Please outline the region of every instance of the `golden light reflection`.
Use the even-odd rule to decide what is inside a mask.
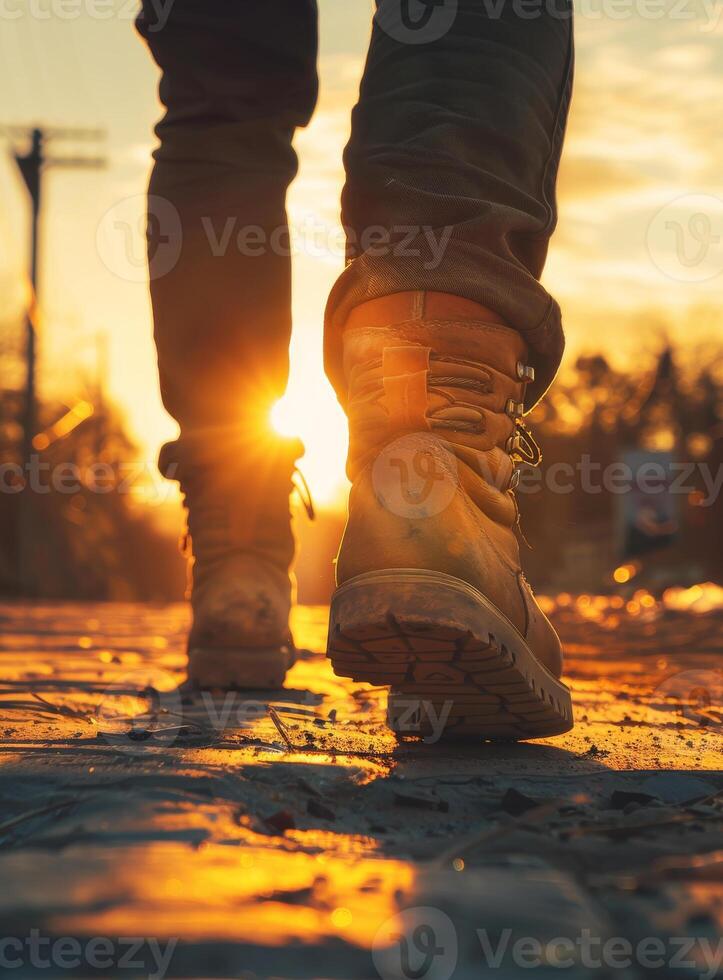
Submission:
[[[183,935],[185,940],[216,938],[278,946],[297,940],[310,944],[337,935],[358,946],[368,949],[381,925],[396,911],[395,894],[412,886],[413,866],[403,861],[379,858],[339,857],[327,853],[322,863],[320,855],[261,847],[240,849],[212,844],[195,851],[176,844],[150,844],[128,850],[124,860],[113,864],[114,890],[127,898],[121,907],[94,910],[85,914],[56,916],[52,926],[63,931],[110,935],[151,934],[160,937]],[[93,887],[103,890],[102,878]],[[158,903],[159,890],[164,900]]]
[[[540,604],[546,614],[554,616],[558,611],[573,609],[581,619],[595,621],[604,627],[617,626],[620,621],[615,613],[622,610],[632,618],[653,621],[668,610],[678,612],[688,612],[702,614],[723,610],[723,587],[711,582],[705,582],[688,587],[671,587],[657,597],[645,588],[637,588],[633,594],[626,597],[619,595],[592,595],[582,594],[575,599],[565,592],[554,596],[538,596]],[[620,584],[626,584],[640,568],[632,563],[616,569],[613,578]]]
[[[73,407],[51,426],[43,432],[36,434],[32,440],[33,448],[41,452],[49,448],[52,444],[68,435],[84,421],[91,417],[95,411],[92,404],[85,400],[80,400]]]
[[[663,600],[667,608],[678,611],[690,611],[698,613],[703,613],[723,609],[723,588],[717,584],[712,582],[700,583],[686,589],[677,587],[666,590],[663,596]]]
[[[640,570],[640,564],[633,562],[617,567],[614,571],[612,576],[614,581],[619,584],[624,584],[630,581]]]

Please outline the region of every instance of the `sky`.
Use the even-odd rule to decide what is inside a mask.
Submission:
[[[558,189],[560,216],[543,281],[562,306],[568,341],[567,365],[582,351],[601,350],[619,362],[649,358],[665,335],[690,343],[721,335],[723,264],[723,125],[723,2],[712,0],[586,0],[576,6],[577,82]],[[126,0],[0,0],[0,124],[102,127],[108,135],[102,143],[63,142],[55,148],[66,155],[104,153],[108,164],[102,171],[51,170],[47,176],[40,295],[42,309],[40,385],[45,392],[72,401],[81,378],[94,379],[102,350],[109,390],[149,462],[177,429],[159,402],[147,287],[144,280],[141,207],[158,113],[156,68],[132,28],[134,5]],[[301,169],[288,201],[292,224],[323,224],[333,245],[326,253],[296,255],[291,377],[288,392],[273,416],[281,429],[298,431],[308,446],[303,468],[319,503],[340,501],[344,485],[345,421],[321,370],[322,320],[326,296],[343,264],[338,232],[339,195],[343,181],[341,162],[369,35],[372,9],[370,0],[321,0],[320,102],[312,126],[296,135]],[[11,159],[0,155],[0,282],[4,300],[0,323],[3,328],[22,313],[25,291],[27,200]],[[130,257],[120,262],[104,236],[117,211],[138,216]]]

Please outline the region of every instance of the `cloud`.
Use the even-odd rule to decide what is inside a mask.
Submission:
[[[661,247],[664,267],[674,246],[674,232],[650,242],[650,229],[664,206],[672,207],[670,218],[684,234],[700,200],[710,199],[709,218],[718,223],[719,212],[714,199],[721,196],[720,160],[723,155],[723,136],[717,108],[723,101],[723,36],[701,31],[701,22],[680,24],[669,18],[657,23],[638,18],[618,25],[578,18],[577,78],[559,181],[560,221],[553,241],[544,281],[561,302],[573,344],[591,337],[602,346],[621,343],[639,311],[639,332],[648,330],[645,312],[654,304],[674,313],[673,323],[686,323],[686,336],[691,328],[686,311],[702,303],[713,303],[723,279],[723,254],[720,273],[702,281],[693,281],[695,272],[682,267],[678,276],[661,272]],[[675,202],[690,195],[691,213]],[[685,242],[686,255],[694,254],[697,242]],[[598,328],[609,314],[603,340]],[[715,272],[715,254],[705,268]]]
[[[590,154],[570,152],[564,155],[560,170],[558,190],[560,199],[564,201],[577,201],[594,199],[638,190],[649,184],[649,179],[640,169],[627,163]]]

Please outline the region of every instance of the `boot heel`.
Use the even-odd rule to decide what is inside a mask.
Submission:
[[[188,652],[188,680],[191,685],[200,689],[249,690],[282,689],[286,673],[294,663],[295,655],[291,645],[264,649],[191,647]]]
[[[521,634],[482,594],[466,582],[443,573],[416,569],[392,569],[358,575],[337,589],[331,601],[328,652],[336,674],[376,685],[390,685],[389,724],[399,735],[447,737],[476,736],[494,740],[515,740],[558,735],[573,728],[573,718],[570,691],[535,658]]]

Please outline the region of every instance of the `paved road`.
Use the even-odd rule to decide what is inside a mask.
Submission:
[[[640,593],[628,601],[562,596],[545,602],[566,642],[578,726],[560,739],[516,745],[397,742],[384,727],[385,692],[334,678],[323,656],[325,609],[296,609],[296,637],[306,649],[281,692],[209,698],[181,692],[186,608],[70,604],[0,604],[0,943],[0,957],[16,976],[223,976],[435,978],[527,975],[530,963],[552,959],[549,976],[647,976],[659,960],[672,976],[710,976],[723,914],[721,891],[722,811],[721,667],[723,616],[693,593],[665,606]]]

